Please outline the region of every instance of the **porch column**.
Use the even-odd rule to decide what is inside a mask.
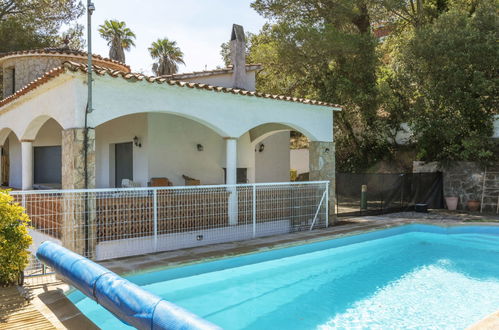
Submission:
[[[334,142],[311,141],[309,147],[309,181],[322,181],[326,180],[330,181],[329,188],[328,204],[329,208],[328,212],[329,218],[329,224],[334,224],[336,217],[335,207],[336,203],[336,197],[335,190],[336,186],[335,167],[335,146]]]
[[[235,185],[237,182],[237,138],[229,137],[225,138],[226,142],[226,185]],[[237,187],[230,187],[229,190],[230,193],[228,206],[229,224],[232,225],[236,225],[238,221],[238,208]]]
[[[68,192],[62,194],[61,198],[63,213],[62,221],[61,238],[63,245],[75,252],[91,258],[95,257],[96,237],[96,197],[95,193],[78,192]],[[62,157],[61,161],[62,165],[62,187],[64,190],[73,189],[85,189],[85,180],[89,189],[95,188],[95,133],[94,129],[88,129],[87,139],[85,139],[85,128],[74,128],[62,131],[62,146],[61,151]],[[87,173],[85,173],[85,141],[87,141],[86,159],[87,161]]]
[[[73,128],[73,129],[62,130],[62,146],[61,150],[62,158],[61,160],[62,164],[61,174],[62,172],[62,189],[85,189],[85,150],[84,146],[85,136],[85,128]],[[87,188],[90,189],[95,188],[95,130],[91,128],[88,129],[87,152]]]
[[[21,164],[22,174],[22,190],[29,190],[33,189],[33,146],[32,144],[33,140],[21,140],[21,158],[22,166]]]

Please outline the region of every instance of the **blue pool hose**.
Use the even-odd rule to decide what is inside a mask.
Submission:
[[[145,290],[96,263],[53,242],[47,241],[40,245],[36,254],[37,258],[52,269],[67,283],[73,286],[108,310],[123,322],[139,329],[191,330],[200,329],[221,329],[221,328],[195,315],[188,311]]]

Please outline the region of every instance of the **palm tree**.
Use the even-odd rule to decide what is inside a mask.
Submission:
[[[135,46],[134,40],[136,37],[134,33],[127,27],[125,22],[116,20],[105,20],[104,24],[99,26],[99,30],[98,31],[103,38],[107,41],[108,46],[110,46],[109,56],[111,59],[125,63],[125,55],[124,51],[130,51],[131,46]]]
[[[148,49],[152,58],[158,60],[153,65],[152,69],[157,76],[166,75],[177,73],[178,69],[178,63],[185,64],[183,58],[184,54],[177,45],[175,41],[171,41],[166,38],[162,38],[164,39],[159,39],[151,44],[151,47]]]

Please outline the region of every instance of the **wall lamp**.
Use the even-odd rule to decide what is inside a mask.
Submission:
[[[141,146],[142,148],[142,145],[138,137],[136,136],[134,136],[133,141],[133,142],[135,146],[140,148]]]
[[[204,150],[204,148],[202,144],[197,144],[197,146],[196,146],[198,151],[200,151],[200,152]]]
[[[262,142],[259,146],[258,150],[259,152],[263,152],[265,148],[265,146]]]

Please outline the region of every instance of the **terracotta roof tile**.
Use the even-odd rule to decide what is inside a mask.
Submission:
[[[64,48],[46,48],[42,49],[26,50],[0,53],[0,59],[8,57],[16,56],[41,55],[67,55],[72,56],[87,57],[88,53],[83,51]],[[108,58],[99,55],[93,54],[93,59],[112,63],[121,66],[130,72],[130,67],[124,63]]]
[[[159,77],[174,80],[179,80],[205,76],[209,76],[219,74],[225,74],[232,73],[233,69],[232,65],[227,66],[229,67],[211,70],[197,71],[187,73],[180,73],[169,75],[164,75]],[[246,64],[246,71],[257,71],[262,69],[264,67],[260,64]]]
[[[144,80],[150,83],[165,83],[182,87],[201,89],[217,92],[229,93],[251,97],[257,97],[316,105],[332,107],[342,109],[340,105],[308,99],[279,95],[265,94],[263,93],[225,87],[213,86],[207,84],[187,82],[176,80],[170,80],[164,77],[151,77],[136,73],[130,73],[106,68],[94,65],[93,70],[96,74],[101,76],[106,75],[116,78],[120,77],[129,81],[140,81]],[[14,94],[0,101],[0,107],[37,88],[37,87],[67,71],[75,72],[88,73],[87,65],[68,61],[61,66],[47,72],[41,77],[35,80],[18,91]]]
[[[42,77],[38,78],[19,90],[15,93],[7,97],[0,101],[0,107],[11,102],[25,94],[35,89],[39,86],[56,77],[65,72],[65,68],[61,66],[53,69],[45,73]]]

